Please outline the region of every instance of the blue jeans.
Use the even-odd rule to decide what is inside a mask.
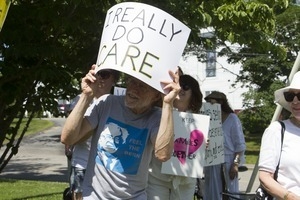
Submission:
[[[76,193],[82,193],[82,185],[85,173],[86,170],[84,169],[79,168],[75,167],[72,166],[71,171],[70,181],[71,187],[71,191],[75,192]]]

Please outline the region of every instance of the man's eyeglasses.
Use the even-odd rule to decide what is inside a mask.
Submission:
[[[292,102],[293,101],[295,96],[297,96],[297,97],[300,102],[300,93],[296,93],[298,94],[291,92],[284,92],[284,97],[287,102]]]
[[[187,90],[191,89],[189,85],[185,84],[181,84],[180,86],[182,90],[183,89],[185,91],[189,91]]]
[[[111,74],[111,72],[107,70],[102,70],[98,72],[97,73],[97,74],[100,78],[104,80],[110,78]]]

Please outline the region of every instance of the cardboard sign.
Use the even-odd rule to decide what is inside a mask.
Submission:
[[[204,166],[216,165],[217,164],[224,163],[224,140],[222,127],[221,112],[221,108],[220,104],[215,104],[207,103],[207,102],[202,104],[201,112],[199,113],[210,116],[210,126],[208,135],[209,143],[208,147],[205,151],[205,159]]]
[[[161,172],[167,174],[199,178],[203,177],[203,168],[205,161],[205,154],[206,142],[209,129],[209,125],[210,117],[206,115],[195,114],[189,113],[173,111],[175,135],[174,142],[174,150],[171,159],[167,161],[162,163],[162,167]]]
[[[97,66],[96,70],[107,69],[112,69],[120,71],[133,76],[151,86],[159,91],[164,92],[161,85],[160,81],[172,81],[168,72],[169,70],[176,71],[179,61],[184,49],[190,33],[190,29],[171,15],[155,7],[143,3],[125,2],[116,5],[109,9],[107,13],[103,30],[96,64]]]

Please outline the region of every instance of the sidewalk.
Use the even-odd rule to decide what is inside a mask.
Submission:
[[[26,180],[36,180],[49,181],[68,182],[67,162],[67,158],[64,154],[64,145],[60,141],[60,136],[62,124],[64,123],[64,118],[52,118],[55,123],[54,127],[41,133],[36,134],[33,136],[24,138],[20,145],[17,155],[13,156],[7,165],[0,174],[0,178],[8,178]],[[5,149],[3,146],[0,151],[0,156],[2,153]]]
[[[247,171],[243,171],[239,172],[239,185],[241,193],[246,191],[250,181],[254,168],[255,165],[253,164],[245,164],[244,167],[245,165],[248,169]],[[250,192],[254,192],[257,188],[259,185],[258,174],[254,177],[255,179],[253,185],[250,191]]]
[[[49,181],[68,182],[67,160],[64,154],[64,145],[58,145],[56,149],[52,149],[45,147],[41,148],[37,151],[36,147],[26,147],[26,151],[21,150],[23,147],[20,148],[20,152],[10,161],[8,165],[0,175],[0,178],[7,178],[27,180],[38,180]],[[248,164],[244,165],[249,169],[246,171],[239,172],[240,182],[240,192],[245,192],[246,191],[251,177],[253,172],[254,165]],[[253,186],[250,192],[254,192],[259,185],[258,177],[256,176]]]

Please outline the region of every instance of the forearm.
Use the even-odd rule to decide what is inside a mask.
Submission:
[[[61,137],[61,142],[65,144],[72,145],[79,141],[80,139],[84,137],[89,133],[85,131],[84,123],[83,125],[84,115],[85,113],[93,98],[93,97],[88,95],[82,94],[76,105],[66,120],[62,130]]]
[[[277,199],[285,200],[300,199],[300,197],[284,188],[272,178],[269,182],[261,181],[262,186],[264,187],[267,192]]]
[[[288,191],[288,190],[281,186],[278,182],[274,180],[273,176],[274,175],[270,173],[265,171],[259,171],[259,178],[260,182],[267,192],[278,199],[283,200],[299,200],[300,198],[300,197],[293,193]]]
[[[162,113],[160,125],[157,137],[156,136],[155,149],[155,154],[156,158],[163,162],[169,160],[173,151],[174,141],[174,129],[173,112],[173,108],[172,104],[164,102],[162,108]]]

